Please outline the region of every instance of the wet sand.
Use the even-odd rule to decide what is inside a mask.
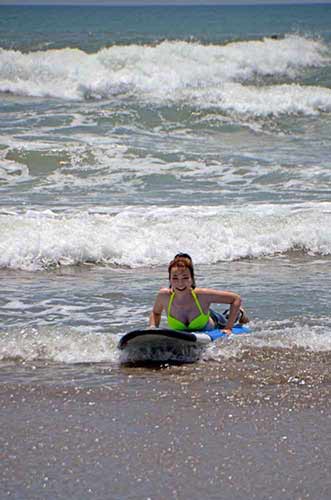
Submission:
[[[33,499],[82,499],[86,498],[103,499],[202,499],[329,499],[331,488],[330,470],[331,446],[330,383],[325,369],[325,379],[314,380],[314,361],[303,379],[304,362],[298,367],[296,380],[280,366],[272,381],[268,376],[270,367],[262,370],[256,363],[256,377],[253,364],[247,369],[230,360],[222,364],[206,363],[183,367],[149,368],[118,367],[115,371],[105,365],[82,365],[64,369],[56,366],[46,367],[44,380],[33,378],[33,371],[41,369],[30,366],[21,367],[17,382],[2,383],[0,387],[1,426],[0,498]],[[92,384],[94,370],[98,383]],[[283,370],[283,379],[277,377]]]

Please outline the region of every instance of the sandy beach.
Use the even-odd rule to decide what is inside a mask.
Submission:
[[[45,368],[50,378],[43,383],[1,384],[1,437],[0,498],[31,499],[80,499],[84,498],[105,499],[201,499],[328,499],[330,490],[330,383],[313,383],[309,378],[283,383],[274,379],[268,383],[260,377],[253,382],[254,370],[235,372],[237,362],[228,362],[223,366],[214,364],[155,368],[119,368],[116,384],[111,369],[105,365],[67,368],[67,384],[54,384],[50,380],[61,367]],[[89,388],[93,371],[104,374],[104,383]],[[33,372],[33,367],[25,367],[22,371]]]

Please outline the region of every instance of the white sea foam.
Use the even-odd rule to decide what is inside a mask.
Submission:
[[[49,210],[44,212],[32,211],[19,214],[0,213],[0,267],[29,270],[33,271],[56,265],[70,265],[89,262],[137,267],[165,264],[179,248],[186,248],[197,262],[209,263],[246,258],[257,258],[296,250],[310,254],[331,255],[331,203],[313,203],[304,205],[283,206],[277,205],[249,206],[233,208],[219,206],[211,207],[184,206],[175,208],[145,207],[110,208],[108,213],[96,213],[80,212],[70,215],[57,215]]]
[[[210,345],[204,353],[203,358],[206,362],[208,360],[221,361],[225,359],[236,358],[240,359],[247,349],[259,349],[294,350],[301,349],[305,351],[316,352],[331,352],[331,336],[330,317],[326,316],[317,318],[311,317],[305,317],[282,320],[269,320],[252,322],[251,326],[253,333],[249,334],[222,339]]]
[[[29,174],[29,170],[27,166],[17,162],[5,158],[5,151],[0,151],[0,183],[4,181],[7,184],[12,184],[28,180],[30,178],[31,178]]]
[[[65,363],[116,362],[119,358],[116,346],[118,341],[117,336],[106,333],[99,333],[71,328],[70,329],[50,327],[31,328],[19,329],[12,328],[7,331],[0,331],[0,361],[7,360],[15,360],[19,359],[24,361],[31,362],[38,360]]]
[[[257,327],[260,332],[256,337],[251,339],[253,344],[258,347],[281,348],[285,349],[292,348],[302,348],[306,350],[317,351],[322,352],[331,351],[331,334],[330,317],[323,317],[309,318],[302,317],[291,320],[273,321],[259,322]]]
[[[129,45],[106,48],[94,54],[89,54],[77,49],[48,50],[24,54],[18,51],[0,50],[0,91],[21,95],[75,100],[113,98],[121,96],[130,96],[139,101],[157,105],[166,103],[185,104],[203,107],[216,106],[225,112],[250,113],[261,115],[273,113],[314,113],[331,110],[331,91],[325,88],[290,85],[270,85],[273,79],[282,78],[291,83],[303,70],[314,67],[322,67],[330,64],[329,48],[320,41],[292,35],[280,40],[268,39],[233,43],[224,45],[205,45],[180,41],[170,42],[166,41],[154,46]],[[258,86],[251,84],[258,79]]]
[[[246,115],[260,117],[271,115],[292,114],[315,115],[321,112],[331,112],[331,91],[327,88],[308,86],[303,86],[296,84],[288,84],[260,87],[246,86],[236,83],[226,83],[220,88],[215,88],[211,93],[209,89],[203,89],[198,91],[191,91],[191,101],[196,103],[200,108],[207,108],[214,107],[225,113],[235,113],[239,115]]]
[[[119,363],[123,358],[117,348],[120,335],[111,335],[107,332],[96,332],[91,329],[41,326],[36,328],[30,327],[22,329],[15,327],[0,331],[0,362],[19,359],[26,362],[47,361],[70,364],[79,363],[97,363],[104,362]],[[300,349],[312,352],[322,352],[326,353],[331,351],[330,317],[310,318],[299,318],[280,321],[272,320],[253,322],[252,327],[253,333],[218,341],[210,345],[203,354],[203,360],[220,360],[232,358],[240,358],[248,349],[281,349],[285,350]]]

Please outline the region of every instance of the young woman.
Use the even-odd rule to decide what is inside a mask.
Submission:
[[[248,319],[240,308],[241,303],[241,299],[239,295],[228,291],[222,291],[205,288],[196,288],[195,284],[194,271],[192,260],[188,254],[177,254],[168,267],[170,286],[169,288],[161,288],[157,296],[152,312],[150,316],[149,325],[151,328],[160,326],[161,315],[163,310],[167,311],[168,321],[168,326],[173,329],[180,330],[196,331],[201,330],[210,330],[216,328],[220,328],[225,333],[229,335],[235,322],[247,323]],[[227,318],[220,314],[210,310],[211,303],[229,304],[230,307]]]

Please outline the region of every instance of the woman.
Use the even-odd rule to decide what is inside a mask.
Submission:
[[[215,290],[206,288],[195,288],[194,270],[192,260],[188,254],[177,254],[168,267],[170,286],[169,288],[161,288],[157,296],[152,312],[150,316],[149,325],[151,328],[160,326],[161,315],[163,310],[167,310],[168,322],[168,326],[173,329],[194,331],[201,330],[209,330],[220,327],[225,334],[230,335],[234,324],[238,319],[242,323],[247,323],[248,319],[240,308],[241,303],[241,299],[239,295],[232,292]],[[227,318],[209,309],[212,303],[230,304],[230,309]]]

